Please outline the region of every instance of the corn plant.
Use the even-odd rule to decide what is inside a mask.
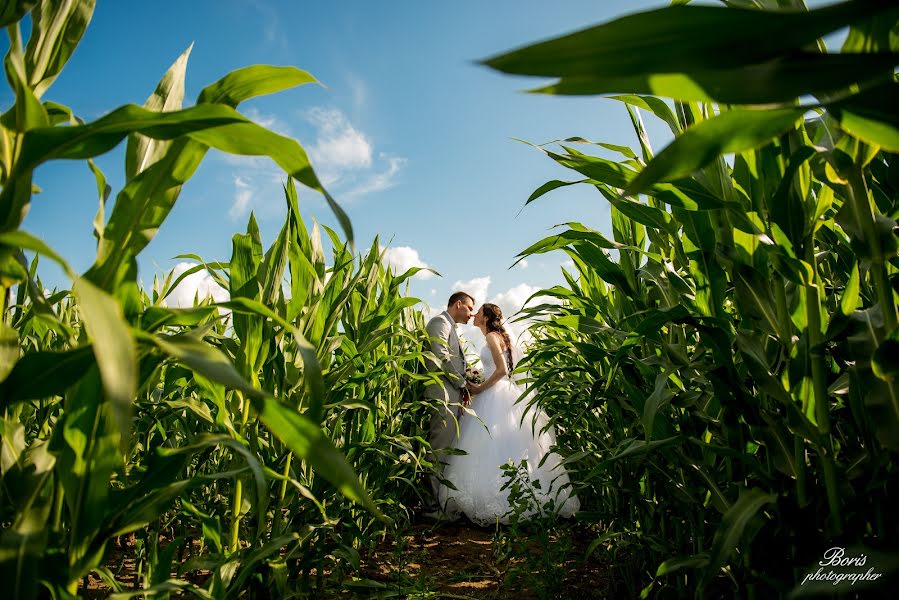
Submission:
[[[165,74],[143,107],[127,105],[86,123],[69,108],[43,98],[77,46],[93,14],[94,0],[35,2],[3,2],[0,15],[11,41],[3,65],[16,101],[0,118],[0,396],[3,446],[0,569],[13,597],[29,598],[41,593],[70,598],[82,577],[97,571],[116,587],[103,565],[113,539],[140,530],[152,541],[171,528],[173,506],[202,521],[204,543],[216,551],[214,575],[205,592],[216,597],[234,596],[258,578],[256,567],[291,543],[297,549],[310,530],[270,530],[268,486],[278,480],[283,501],[294,478],[291,461],[311,479],[313,470],[346,497],[386,520],[322,426],[326,391],[320,361],[330,350],[315,346],[293,322],[308,307],[305,298],[285,303],[281,288],[284,268],[310,261],[288,226],[265,257],[253,222],[245,236],[236,236],[228,276],[230,328],[216,318],[218,306],[180,310],[163,307],[159,293],[150,298],[137,285],[137,257],[160,228],[209,147],[236,154],[270,156],[294,180],[324,194],[352,245],[352,231],[346,215],[320,184],[301,145],[251,122],[235,109],[243,100],[315,81],[310,74],[292,67],[251,66],[231,73],[202,90],[194,107],[182,108],[188,49]],[[98,254],[88,272],[78,276],[52,246],[20,229],[34,190],[32,176],[36,167],[56,159],[85,160],[97,180],[99,207],[94,226]],[[125,140],[125,183],[106,214],[110,188],[92,158],[116,147]],[[143,585],[163,594],[188,584],[167,582],[173,554],[181,545],[171,542],[162,553],[152,549]],[[45,256],[62,266],[73,287],[44,297],[35,259],[29,263],[25,251]],[[230,499],[221,515],[190,502],[191,495],[214,488],[216,511],[225,485]],[[273,472],[259,448],[276,452],[283,470]],[[278,387],[271,371],[291,377],[291,389]],[[27,15],[32,31],[24,43],[19,22]],[[227,535],[215,535],[218,516],[228,519]],[[293,388],[303,388],[302,405],[291,404]],[[252,517],[254,537],[247,534],[245,519]]]
[[[788,593],[828,547],[856,545],[896,553],[899,431],[899,384],[896,379],[899,197],[896,64],[899,11],[889,2],[851,1],[809,11],[802,2],[756,1],[716,6],[675,6],[633,15],[491,58],[485,63],[503,72],[559,78],[537,92],[556,94],[607,94],[626,109],[639,141],[638,150],[574,138],[537,148],[581,178],[548,182],[533,193],[528,203],[563,185],[590,185],[611,207],[612,240],[579,222],[529,247],[521,257],[562,249],[574,262],[576,274],[565,273],[566,284],[540,293],[563,301],[530,310],[541,317],[528,361],[536,401],[552,415],[587,514],[600,531],[590,551],[606,551],[628,595],[673,594],[763,596]],[[676,139],[655,155],[642,120],[645,112],[669,126]],[[840,53],[826,53],[821,37],[846,26],[850,30]],[[576,143],[617,156],[616,160],[575,149]]]

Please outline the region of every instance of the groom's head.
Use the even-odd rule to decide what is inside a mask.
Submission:
[[[452,294],[448,300],[447,313],[454,319],[456,323],[468,323],[474,311],[474,298],[470,295],[464,292],[459,291]]]

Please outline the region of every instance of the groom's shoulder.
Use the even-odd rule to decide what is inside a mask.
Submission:
[[[427,328],[430,329],[433,327],[446,324],[447,321],[443,313],[439,313],[430,319],[427,324]]]

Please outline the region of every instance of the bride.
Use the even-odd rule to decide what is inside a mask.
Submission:
[[[463,414],[459,426],[459,439],[455,447],[467,453],[447,456],[443,478],[451,482],[455,490],[443,484],[438,489],[438,500],[448,516],[456,517],[463,512],[472,522],[482,525],[508,522],[508,489],[501,490],[505,482],[501,465],[510,462],[516,465],[523,460],[527,460],[527,472],[532,488],[542,505],[553,499],[560,516],[572,516],[581,505],[569,486],[569,478],[558,454],[546,455],[555,443],[555,432],[553,426],[543,431],[549,421],[547,415],[535,407],[529,409],[525,401],[517,402],[524,390],[511,376],[520,354],[502,325],[502,311],[496,304],[485,303],[477,312],[473,322],[485,335],[487,344],[480,354],[485,380],[482,384],[467,384],[474,396],[470,408],[478,415]],[[533,508],[524,515],[533,514]]]

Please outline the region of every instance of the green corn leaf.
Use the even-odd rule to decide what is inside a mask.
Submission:
[[[223,596],[224,600],[232,600],[241,596],[246,588],[248,579],[257,575],[260,568],[259,563],[280,551],[284,546],[300,540],[305,541],[314,530],[311,526],[307,526],[302,529],[304,535],[294,532],[270,539],[260,548],[251,548],[244,552],[240,562],[240,568],[228,588],[227,593]]]
[[[96,360],[91,346],[84,346],[77,349],[59,352],[46,351],[30,352],[24,355],[15,365],[6,379],[0,385],[0,406],[5,407],[16,402],[61,396],[73,385],[79,381]],[[18,355],[18,344],[15,351]]]
[[[271,319],[289,331],[293,335],[300,357],[303,362],[306,383],[309,387],[310,397],[310,418],[316,417],[312,420],[317,420],[320,416],[321,405],[325,395],[325,385],[321,369],[315,348],[302,334],[299,329],[293,326],[266,306],[255,300],[237,297],[227,302],[215,304],[216,306],[229,309],[235,312],[260,316]]]
[[[607,249],[623,249],[625,245],[607,239],[600,233],[583,227],[576,223],[559,224],[557,228],[566,225],[572,228],[560,233],[543,239],[522,251],[518,256],[525,257],[531,255],[544,253],[563,248],[582,241]]]
[[[44,101],[43,106],[49,118],[49,125],[54,126],[61,124],[76,125],[83,124],[83,121],[76,117],[72,109],[64,105],[51,101]]]
[[[722,154],[746,151],[762,145],[778,135],[794,127],[806,110],[791,108],[785,109],[752,111],[746,110],[737,110],[725,112],[686,130],[651,161],[627,187],[627,194],[634,194],[644,191],[657,182],[675,180],[686,176],[709,163]]]
[[[93,343],[92,347],[101,376],[106,397],[110,400],[123,443],[127,443],[131,430],[132,401],[137,391],[137,354],[135,344],[122,313],[122,308],[116,300],[83,278],[76,278],[73,283],[72,292],[78,300],[78,307],[84,321],[85,328]]]
[[[352,227],[348,217],[331,196],[327,193],[314,172],[304,149],[295,140],[276,134],[252,122],[244,122],[227,125],[203,131],[195,131],[190,134],[192,138],[218,150],[234,154],[254,156],[268,156],[289,175],[310,188],[323,194],[329,206],[337,218],[349,242],[353,242]]]
[[[9,130],[22,133],[35,128],[44,127],[49,124],[49,115],[37,96],[28,84],[28,77],[21,46],[20,34],[17,26],[10,29],[10,49],[4,60],[4,69],[15,96],[14,106],[6,113],[2,117],[3,126]]]
[[[674,72],[657,71],[644,74],[596,75],[565,77],[552,84],[532,89],[532,93],[563,95],[593,95],[628,92],[636,94],[652,94],[682,101],[715,102],[730,104],[756,105],[786,102],[808,95],[823,97],[846,93],[861,84],[865,84],[888,75],[899,62],[899,54],[826,54],[797,52],[793,54],[762,63],[717,70],[686,67]]]
[[[806,198],[795,191],[795,181],[804,166],[807,170],[806,162],[818,153],[816,149],[806,146],[801,146],[791,154],[783,176],[773,197],[767,200],[771,221],[778,225],[796,247],[802,242],[807,228],[810,224],[812,215],[806,214]]]
[[[147,309],[141,317],[140,324],[142,330],[149,333],[154,332],[166,326],[184,326],[195,327],[219,316],[218,310],[212,306],[204,306],[181,309],[154,306]]]
[[[154,91],[143,105],[145,109],[156,112],[169,112],[181,110],[184,94],[184,87],[187,63],[193,44],[191,44],[185,51],[165,73]],[[137,134],[133,134],[128,137],[125,155],[125,176],[128,181],[157,161],[165,154],[171,142],[167,140],[158,140]]]
[[[840,300],[840,311],[843,315],[848,316],[852,314],[858,307],[860,292],[860,274],[857,262],[853,262],[850,276],[847,282]]]
[[[530,195],[525,203],[525,205],[529,204],[549,192],[562,187],[583,183],[589,182],[589,179],[581,179],[583,180],[571,181],[567,181],[553,180],[546,183],[541,186]]]
[[[167,336],[163,335],[153,336],[142,334],[140,339],[153,343],[165,353],[182,363],[186,366],[211,380],[240,391],[250,397],[257,398],[265,398],[270,396],[267,392],[253,387],[240,374],[224,354],[218,349],[191,335]]]
[[[4,0],[0,9],[0,27],[6,27],[19,21],[37,4],[38,0]]]
[[[689,458],[681,451],[680,454],[686,463],[702,480],[704,485],[708,491],[709,503],[719,512],[723,515],[730,509],[731,505],[721,491],[709,466],[710,465],[700,464]],[[700,441],[692,437],[687,440],[698,445],[709,451],[715,451],[713,447]]]
[[[599,191],[621,214],[625,215],[630,219],[645,226],[665,231],[673,237],[676,236],[677,227],[670,214],[664,211],[618,195],[606,186],[596,185]]]
[[[669,559],[660,564],[656,572],[656,578],[665,575],[684,569],[689,569],[702,568],[708,565],[709,559],[708,554],[701,554],[693,556]]]
[[[268,496],[267,481],[262,466],[257,455],[248,448],[246,443],[226,435],[199,435],[194,443],[174,449],[164,449],[160,451],[161,456],[166,457],[178,454],[185,453],[189,456],[207,448],[219,446],[228,446],[242,456],[253,475],[257,507],[257,535],[261,535],[265,531],[267,519]],[[127,525],[127,530],[134,530],[145,518],[144,513],[149,509],[151,514],[155,513],[160,505],[168,502],[176,496],[166,497],[160,498],[153,498],[149,504],[145,498],[140,498],[137,507],[128,512],[128,520],[124,521]],[[125,532],[126,528],[120,528],[114,535],[119,535]],[[155,490],[157,486],[151,485],[148,489]],[[190,484],[189,480],[182,483]]]
[[[610,160],[581,153],[569,148],[565,148],[570,153],[563,155],[546,150],[542,150],[560,164],[576,171],[596,182],[603,183],[615,188],[625,188],[634,178],[637,174],[634,170]]]
[[[97,261],[88,274],[89,278],[106,288],[122,276],[119,270],[128,257],[136,255],[150,240],[172,207],[181,185],[195,172],[209,146],[228,152],[253,155],[269,155],[294,177],[327,195],[319,183],[302,147],[293,140],[273,133],[253,123],[244,122],[245,127],[234,129],[227,126],[213,128],[206,136],[195,136],[195,131],[187,134],[192,140],[180,140],[174,144],[163,158],[129,182],[118,197],[104,235],[105,244],[100,245]],[[334,203],[333,207],[348,236],[351,236],[351,227],[340,207]],[[197,108],[231,111],[231,115],[240,116],[222,105],[204,104]]]
[[[55,431],[50,443],[50,449],[57,457],[56,474],[64,489],[70,530],[67,552],[68,562],[67,583],[75,582],[100,563],[106,539],[98,545],[94,543],[96,534],[104,526],[112,473],[121,467],[120,438],[111,414],[111,403],[103,401],[104,392],[100,371],[93,365],[67,398],[67,409],[55,426]]]
[[[538,76],[577,77],[691,72],[698,70],[727,70],[775,59],[784,54],[791,54],[830,32],[891,9],[889,4],[856,0],[809,11],[766,11],[706,6],[667,7],[625,16],[603,24],[487,59],[484,64],[505,73]]]
[[[95,5],[95,0],[80,0],[76,2],[67,2],[63,0],[45,0],[38,3],[31,12],[32,32],[26,48],[25,57],[29,86],[34,90],[36,97],[41,97],[60,73],[81,39],[91,19]]]
[[[21,173],[34,168],[44,162],[54,159],[86,159],[105,153],[114,147],[130,133],[139,133],[158,139],[173,139],[203,129],[235,123],[246,122],[246,118],[230,108],[220,105],[203,105],[168,113],[158,113],[133,105],[125,105],[90,123],[68,127],[45,127],[28,131],[23,139],[22,151],[16,166],[16,172]]]
[[[672,307],[663,309],[654,309],[632,314],[629,319],[622,320],[622,324],[626,322],[637,321],[633,331],[641,336],[657,338],[661,335],[660,331],[662,327],[669,323],[679,323],[688,320],[690,316],[689,310],[682,304],[678,304]],[[655,384],[658,386],[658,379]]]
[[[274,93],[309,83],[317,83],[316,79],[309,73],[294,67],[284,67],[265,65],[254,65],[233,71],[218,81],[208,86],[202,90],[197,100],[198,104],[208,103],[223,104],[234,108],[243,101],[263,95]]]
[[[889,383],[899,383],[899,329],[881,342],[875,351],[871,359],[872,370],[877,377]],[[893,385],[894,391],[899,386]],[[896,414],[899,421],[899,410]]]
[[[899,83],[891,82],[871,89],[829,106],[828,109],[835,115],[844,131],[872,145],[882,147],[891,152],[899,152],[899,115],[895,108],[899,102]]]
[[[763,507],[776,501],[776,496],[764,492],[758,489],[742,490],[738,499],[725,514],[715,534],[709,559],[709,564],[703,574],[702,581],[706,582],[715,577],[734,551],[738,549],[742,537],[747,525]]]
[[[5,388],[4,383],[12,372],[19,359],[20,350],[18,332],[4,321],[0,319],[0,389]],[[4,400],[7,398],[3,395]]]
[[[754,317],[762,322],[765,331],[775,335],[781,339],[787,339],[789,332],[782,331],[777,315],[777,310],[774,303],[773,294],[769,282],[765,279],[755,270],[746,268],[735,269],[734,276],[734,294],[742,313],[749,317]]]
[[[46,256],[58,264],[71,279],[76,277],[73,271],[66,261],[57,253],[41,240],[24,230],[10,231],[0,232],[0,247],[5,246],[9,248],[19,248],[32,251],[39,254]]]
[[[786,427],[781,423],[774,420],[771,416],[767,414],[763,416],[768,427],[760,427],[757,434],[764,442],[768,453],[777,469],[790,477],[795,478],[797,474],[793,440]]]
[[[392,520],[380,511],[366,491],[343,456],[333,446],[314,422],[277,402],[273,399],[265,399],[260,410],[260,418],[267,428],[285,444],[298,457],[308,462],[317,473],[332,483],[346,497],[364,506],[381,520],[389,523]]]
[[[181,139],[174,142],[163,157],[131,179],[117,196],[113,209],[98,245],[96,262],[87,273],[87,277],[105,289],[112,289],[115,283],[126,276],[123,267],[149,243],[173,207],[182,185],[191,177],[204,157],[207,150],[203,145],[189,140]]]
[[[261,291],[261,282],[256,278],[261,256],[261,245],[256,243],[252,235],[243,235],[239,234],[232,237],[232,255],[229,273],[231,299],[244,298],[258,301]],[[237,363],[241,372],[248,374],[252,371],[259,353],[264,342],[262,332],[262,319],[254,314],[239,313],[234,315],[234,330],[241,343],[238,352]],[[255,228],[255,221],[251,213],[250,226]]]
[[[648,441],[644,440],[626,439],[619,444],[618,449],[608,460],[618,460],[627,457],[639,456],[644,455],[656,449],[678,444],[683,443],[684,439],[680,436],[674,436],[663,439]]]
[[[653,436],[655,420],[659,410],[670,401],[674,393],[667,385],[668,377],[668,373],[661,373],[656,378],[654,390],[645,400],[642,418],[642,422],[646,441],[650,442]]]
[[[92,159],[88,159],[88,164],[90,169],[94,175],[98,190],[99,204],[98,210],[93,221],[94,233],[95,238],[99,241],[102,239],[105,222],[105,206],[112,189],[108,184],[104,174],[95,163]]]
[[[628,95],[609,96],[610,99],[619,101],[636,108],[640,108],[649,111],[667,124],[674,135],[676,136],[680,134],[682,128],[671,108],[663,99],[652,96]]]

